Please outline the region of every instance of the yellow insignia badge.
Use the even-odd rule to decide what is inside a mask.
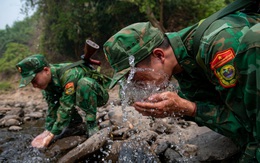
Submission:
[[[231,48],[217,53],[211,62],[211,68],[218,79],[220,84],[225,88],[235,87],[237,81],[235,69],[231,62],[235,57],[235,54],[233,49]]]
[[[224,66],[219,69],[214,71],[215,74],[218,78],[220,83],[224,88],[228,88],[233,87],[236,85],[236,81],[237,82],[235,69],[233,65],[226,65]]]
[[[66,84],[65,89],[65,93],[66,95],[70,95],[74,93],[75,92],[74,83],[72,82],[70,82]]]

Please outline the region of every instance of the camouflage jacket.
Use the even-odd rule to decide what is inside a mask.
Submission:
[[[68,63],[64,63],[62,64],[54,64],[50,65],[51,69],[52,77],[52,81],[48,86],[43,92],[44,97],[48,104],[48,108],[45,126],[46,129],[56,135],[60,134],[62,130],[66,127],[73,121],[81,119],[75,108],[76,102],[76,93],[75,89],[77,88],[77,82],[82,78],[90,75],[86,73],[92,69],[86,67],[82,68],[81,66],[77,66],[69,69],[64,72],[60,72],[62,68],[68,65]],[[72,82],[74,83],[74,89],[66,89],[66,85]]]
[[[178,81],[180,88],[180,96],[197,103],[197,111],[194,121],[201,125],[205,125],[213,130],[230,138],[241,147],[245,148],[250,143],[260,143],[260,116],[259,112],[260,106],[260,96],[259,92],[260,88],[260,71],[259,67],[260,61],[260,41],[259,28],[260,15],[248,15],[238,12],[215,21],[211,25],[205,32],[202,38],[198,54],[193,54],[192,48],[193,42],[192,38],[196,30],[197,25],[186,28],[178,32],[170,33],[166,33],[179,63],[185,71],[174,76]],[[255,24],[258,34],[250,34],[255,37],[248,38],[244,37],[246,34],[254,32],[252,28]]]

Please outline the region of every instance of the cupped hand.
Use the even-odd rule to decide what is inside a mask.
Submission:
[[[38,148],[43,148],[48,146],[51,141],[54,137],[54,135],[49,131],[45,130],[45,131],[36,137],[34,139],[31,143],[32,146]]]
[[[151,96],[144,102],[135,102],[133,105],[138,112],[145,116],[150,116],[158,118],[162,118],[174,115],[181,115],[194,116],[194,114],[196,110],[196,104],[192,102],[182,98],[175,92],[165,92],[161,93],[155,94]]]

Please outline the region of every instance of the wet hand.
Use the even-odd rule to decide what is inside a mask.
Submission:
[[[35,138],[34,139],[31,143],[32,146],[38,148],[40,148],[47,147],[51,141],[54,137],[54,136],[51,132],[46,130],[47,131],[45,131],[39,135]]]
[[[176,92],[162,92],[164,93],[155,94],[151,96],[144,102],[135,102],[133,105],[138,112],[145,116],[152,116],[158,118],[162,118],[170,116],[174,114],[177,115],[181,115],[194,116],[194,114],[196,110],[196,104],[180,97],[178,95]]]

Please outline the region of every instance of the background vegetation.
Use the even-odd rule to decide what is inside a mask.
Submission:
[[[10,88],[12,83],[18,81],[15,64],[27,56],[37,53],[41,53],[45,55],[51,63],[79,60],[83,52],[84,43],[87,38],[92,40],[100,45],[100,50],[97,51],[93,58],[102,61],[102,73],[112,76],[112,70],[105,59],[102,49],[103,43],[112,35],[122,28],[133,23],[143,21],[150,21],[155,26],[166,32],[174,32],[193,24],[203,18],[207,17],[233,0],[216,0],[212,1],[204,0],[54,0],[23,0],[24,6],[23,10],[26,11],[32,8],[36,8],[34,15],[16,23],[12,27],[6,26],[6,30],[0,30],[0,77],[2,84],[0,82],[0,88]]]

